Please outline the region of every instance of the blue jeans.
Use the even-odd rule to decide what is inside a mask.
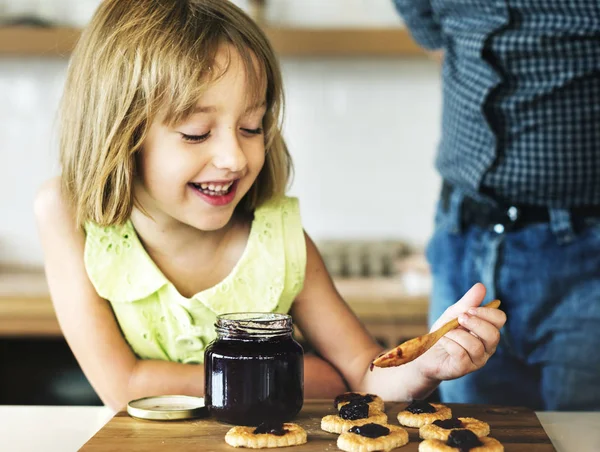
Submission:
[[[427,256],[433,276],[430,316],[430,324],[441,315],[446,308],[455,302],[476,282],[482,282],[487,288],[486,303],[498,297],[508,318],[497,351],[482,369],[455,380],[444,382],[439,386],[442,402],[477,403],[524,406],[537,410],[600,410],[600,219],[588,220],[576,229],[567,210],[550,209],[551,222],[529,225],[511,232],[468,226],[460,227],[459,207],[464,194],[458,190],[453,192],[447,209],[438,208],[435,231],[427,247]]]

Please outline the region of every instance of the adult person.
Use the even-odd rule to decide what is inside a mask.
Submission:
[[[536,409],[559,410],[600,410],[600,275],[600,3],[596,0],[393,0],[414,39],[425,48],[436,52],[442,56],[443,105],[442,130],[436,163],[443,180],[435,231],[426,249],[434,280],[430,316],[434,320],[475,281],[482,281],[488,290],[487,299],[500,298],[508,317],[497,352],[483,369],[440,386],[440,395],[444,402],[492,403],[522,405]]]

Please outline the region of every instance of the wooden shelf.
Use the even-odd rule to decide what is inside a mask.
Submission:
[[[265,27],[265,31],[278,55],[293,57],[358,57],[362,56],[379,57],[412,57],[425,55],[424,51],[413,41],[406,29],[400,28],[289,28]],[[19,56],[35,56],[68,57],[80,36],[80,30],[71,28],[40,28],[24,27],[0,27],[0,55]]]
[[[48,28],[19,26],[17,27],[0,27],[0,55],[17,56],[37,56],[60,57],[68,57],[80,36],[80,30],[71,28]]]
[[[273,28],[266,28],[265,30],[276,52],[282,56],[298,56],[308,57],[320,56],[357,57],[361,56],[384,57],[412,57],[425,55],[424,51],[413,41],[406,29],[399,28],[365,29],[361,28],[347,29],[331,29]]]
[[[417,296],[406,294],[401,282],[397,280],[388,278],[370,279],[336,279],[335,284],[341,295],[374,336],[386,337],[390,343],[396,342],[395,336],[411,337],[426,333],[428,299],[427,295]],[[44,273],[39,270],[19,271],[0,269],[0,337],[58,337],[62,335],[49,295]]]

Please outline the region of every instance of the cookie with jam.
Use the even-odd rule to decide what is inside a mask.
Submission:
[[[348,392],[338,395],[334,400],[334,409],[339,410],[342,406],[352,402],[364,402],[373,407],[381,411],[385,411],[385,407],[383,399],[377,395],[363,392]]]
[[[387,416],[384,412],[373,407],[364,402],[350,402],[340,408],[337,415],[328,415],[323,417],[321,421],[321,429],[331,433],[342,433],[354,426],[359,426],[368,423],[387,423]]]
[[[352,427],[338,437],[337,442],[337,447],[342,450],[349,452],[388,451],[406,445],[409,441],[409,436],[406,430],[398,426],[382,423],[367,423]]]
[[[397,418],[400,424],[404,426],[418,428],[424,425],[432,423],[437,420],[443,420],[452,418],[452,413],[450,408],[441,404],[431,404],[421,400],[415,400],[397,415]]]
[[[452,418],[444,420],[437,420],[430,424],[424,425],[420,427],[419,434],[420,438],[425,439],[437,439],[445,441],[453,430],[460,429],[466,429],[471,431],[478,437],[488,436],[490,432],[489,424],[474,418],[464,417]]]
[[[451,431],[446,440],[432,439],[426,439],[419,444],[419,452],[503,452],[505,447],[496,439],[489,437],[477,437],[472,431],[464,429],[457,429]]]
[[[226,443],[233,447],[260,448],[273,448],[300,445],[307,442],[307,433],[302,427],[294,423],[266,422],[256,427],[237,426],[230,429],[225,436]]]

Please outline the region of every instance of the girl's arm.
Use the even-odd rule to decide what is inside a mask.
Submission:
[[[45,272],[56,314],[64,335],[81,368],[103,402],[116,410],[121,409],[132,399],[156,394],[177,394],[202,395],[204,390],[204,371],[202,365],[189,365],[162,361],[138,360],[123,337],[109,303],[97,294],[87,275],[84,265],[84,233],[76,228],[71,210],[61,195],[59,180],[53,180],[43,186],[35,200],[35,214],[45,258]]]
[[[326,399],[333,398],[342,393],[348,391],[348,387],[338,371],[330,364],[317,356],[307,353],[304,357],[304,397],[308,399]]]
[[[164,394],[177,394],[202,396],[204,392],[204,366],[155,360],[141,360],[136,357],[122,335],[109,303],[98,295],[90,281],[84,266],[84,233],[75,227],[72,211],[61,195],[60,184],[56,178],[43,186],[35,200],[35,215],[45,257],[45,272],[56,314],[63,333],[82,370],[99,396],[105,404],[116,410],[124,408],[128,401],[141,397]],[[307,381],[305,392],[307,398],[329,397],[345,390],[344,382],[334,368],[316,356],[307,355],[305,359],[305,373]],[[323,377],[327,384],[314,384],[317,375]]]
[[[383,351],[366,330],[338,293],[312,240],[306,235],[307,251],[307,267],[304,287],[294,304],[293,313],[295,321],[303,334],[322,356],[339,370],[353,391],[374,392],[386,400],[408,400],[425,397],[432,392],[441,380],[456,378],[483,366],[495,349],[499,339],[499,329],[505,321],[504,312],[488,308],[477,308],[477,314],[460,324],[470,330],[461,329],[449,333],[430,350],[415,361],[399,367],[369,370],[370,362]],[[482,303],[485,292],[482,286],[478,285],[453,306],[439,319],[440,323]]]

